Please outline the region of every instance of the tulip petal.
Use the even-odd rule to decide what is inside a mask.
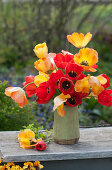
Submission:
[[[85,47],[91,39],[92,37],[92,33],[91,35],[89,31],[85,36],[82,42],[82,46]]]
[[[62,93],[60,95],[54,98],[54,105],[53,110],[56,110],[57,107],[61,105],[65,102],[66,102],[69,97],[70,99],[70,95],[69,94],[65,95]]]
[[[68,41],[76,47],[79,48],[85,47],[91,39],[92,37],[92,33],[91,35],[89,31],[84,37],[84,34],[81,33],[79,34],[75,32],[71,35],[67,35],[67,37]]]
[[[104,89],[104,87],[100,85],[99,87],[96,83],[92,86],[92,90],[94,94],[98,96]]]
[[[42,60],[43,59],[38,60],[34,63],[35,67],[38,71],[45,72],[46,72],[52,69],[51,67],[51,65],[52,67],[51,62],[49,58],[44,59]]]
[[[40,85],[38,84],[48,81],[49,77],[47,74],[40,72],[39,71],[39,75],[35,76],[34,81],[35,85],[38,86]]]
[[[9,87],[5,89],[5,93],[7,96],[11,96],[12,92],[15,92],[20,90],[22,88],[18,87]]]
[[[5,94],[10,97],[17,103],[19,104],[20,108],[24,108],[22,107],[26,104],[25,103],[28,105],[28,103],[27,99],[25,95],[25,93],[23,89],[19,87],[9,87],[5,89]]]
[[[98,55],[97,51],[93,50],[95,49],[88,48],[84,48],[80,50],[79,53],[74,55],[74,61],[77,65],[78,64],[83,67],[84,70],[89,71],[95,72],[96,70],[94,67],[98,61]]]
[[[57,107],[57,111],[60,116],[63,117],[65,115],[65,111],[63,109],[64,103],[62,104],[61,105]]]
[[[90,86],[88,80],[88,78],[86,77],[81,80],[76,81],[75,86],[75,90],[76,92],[89,93],[90,91]]]
[[[100,75],[101,76],[97,76],[98,81],[99,80],[102,85],[106,84],[107,83],[107,79]]]
[[[98,81],[97,77],[93,76],[91,76],[89,80],[89,84],[91,87],[95,84],[97,84],[99,87],[101,85],[99,79]]]
[[[30,143],[34,143],[32,142],[36,143],[35,134],[34,132],[29,129],[28,129],[24,130],[24,131],[19,133],[18,136],[18,138],[20,146],[21,147],[25,149],[28,149],[33,147],[36,146]]]

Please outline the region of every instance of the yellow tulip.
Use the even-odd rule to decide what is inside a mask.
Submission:
[[[20,146],[21,147],[25,149],[28,149],[33,147],[36,146],[31,143],[36,143],[35,134],[34,132],[29,129],[28,129],[24,130],[24,131],[19,133],[18,136],[18,138]]]
[[[39,86],[39,84],[44,82],[47,81],[48,81],[49,77],[49,75],[42,72],[39,72],[39,75],[35,76],[34,81],[35,85],[38,86]]]
[[[36,45],[33,51],[34,51],[38,58],[42,59],[47,57],[48,55],[48,48],[46,44],[47,43],[44,43]]]

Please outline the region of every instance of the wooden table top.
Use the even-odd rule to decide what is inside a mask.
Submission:
[[[53,142],[49,142],[47,149],[44,151],[38,151],[34,149],[23,149],[19,147],[19,143],[17,142],[17,138],[18,132],[14,131],[6,131],[0,132],[0,158],[2,158],[4,163],[5,162],[12,162],[10,161],[16,162],[35,161],[39,160],[40,161],[62,160],[80,159],[99,158],[107,158],[112,157],[112,127],[102,127],[98,128],[85,128],[80,129],[80,139],[78,143],[79,144],[69,145],[60,145]]]

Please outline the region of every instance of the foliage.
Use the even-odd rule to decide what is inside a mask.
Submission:
[[[61,34],[63,30],[65,33],[65,22],[66,12],[68,1],[64,6],[64,11],[62,7],[63,5],[63,1],[60,7],[60,5],[59,5],[54,8],[56,6],[52,6],[52,4],[46,5],[46,1],[39,2],[38,0],[36,1],[30,1],[23,3],[25,2],[15,1],[11,0],[11,1],[7,3],[2,3],[4,2],[0,1],[0,15],[2,16],[0,19],[1,24],[0,27],[1,38],[0,41],[2,45],[1,47],[0,45],[0,56],[3,56],[0,61],[2,65],[4,63],[9,67],[14,64],[17,69],[18,65],[22,68],[23,67],[27,64],[28,60],[29,57],[33,56],[33,52],[32,50],[35,45],[40,42],[42,42],[46,40],[49,45],[50,49],[62,48],[58,45],[60,36],[63,38]],[[60,14],[61,12],[62,16],[60,18]],[[57,37],[54,35],[58,35]]]
[[[24,130],[20,130],[23,131],[26,129],[29,129],[33,131],[35,133],[35,137],[36,139],[40,138],[45,139],[45,134],[43,133],[39,133],[39,130],[44,130],[43,127],[44,126],[38,126],[38,125],[37,123],[35,127],[34,124],[30,124],[27,126],[23,126]]]
[[[2,82],[4,83],[0,82],[0,130],[20,130],[23,125],[27,125],[31,122],[33,121],[34,115],[31,111],[30,105],[29,107],[24,107],[24,109],[20,109],[18,105],[16,104],[9,98],[4,94],[5,89],[8,85],[8,82],[6,81]]]
[[[100,33],[96,35],[94,42],[93,40],[93,45],[91,42],[91,48],[92,46],[99,52],[99,56],[101,57],[99,57],[101,61],[106,61],[106,63],[111,62],[112,62],[112,50],[111,46],[112,40],[112,36],[111,32],[108,31],[108,33],[102,32],[100,32]],[[108,70],[108,67],[107,68]]]
[[[33,131],[35,134],[35,138],[37,139],[42,138],[42,140],[43,140],[47,143],[51,142],[49,141],[53,139],[52,136],[53,131],[52,130],[48,131],[47,129],[45,130],[44,131],[43,126],[39,126],[38,124],[34,125],[35,124],[30,124],[27,126],[23,126],[24,130],[20,130],[23,131],[26,129],[29,129]]]
[[[24,109],[19,108],[18,104],[12,101],[12,99],[8,97],[4,94],[5,89],[8,85],[8,82],[6,81],[2,82],[4,83],[0,82],[0,130],[4,131],[7,130],[21,130],[24,125],[27,126],[30,124],[28,123],[34,123],[36,127],[44,127],[44,129],[51,129],[53,126],[53,121],[52,106],[51,104],[47,105],[37,105],[37,103],[35,102],[30,102],[29,100],[29,105],[23,108]]]
[[[97,126],[95,127],[102,126],[111,126],[112,124],[111,114],[112,112],[112,107],[109,107],[107,110],[107,107],[103,106],[98,104],[96,100],[93,98],[90,99],[92,100],[85,99],[84,103],[80,106],[79,113],[79,118],[81,127],[93,127]]]
[[[37,104],[37,102],[33,102],[32,109],[33,113],[34,112],[36,116],[36,120],[34,122],[35,127],[37,123],[41,128],[43,125],[43,129],[52,129],[53,127],[54,114],[53,113],[53,104],[49,102],[48,104]]]

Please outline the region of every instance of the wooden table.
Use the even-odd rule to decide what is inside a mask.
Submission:
[[[78,144],[70,145],[59,145],[52,142],[50,143],[45,151],[38,151],[34,149],[28,149],[28,150],[20,148],[16,138],[17,138],[18,132],[13,131],[1,132],[0,133],[0,156],[3,160],[3,162],[19,162],[34,161],[39,160],[46,167],[43,169],[50,170],[56,170],[54,169],[63,170],[94,170],[112,170],[112,127],[103,127],[99,128],[92,128],[80,129],[80,140]]]

